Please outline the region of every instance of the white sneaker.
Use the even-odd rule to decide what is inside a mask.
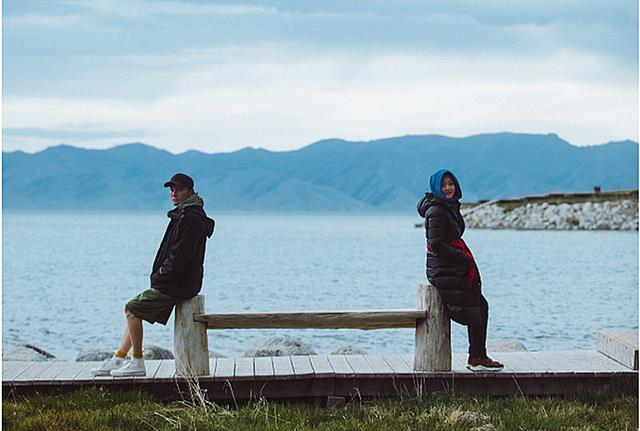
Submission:
[[[110,372],[110,375],[114,377],[146,376],[146,371],[144,363],[144,359],[131,359],[127,364],[122,367],[115,369]]]
[[[109,359],[102,364],[99,368],[93,369],[91,371],[92,375],[97,376],[109,376],[111,371],[122,367],[126,364],[126,360],[123,358],[119,358],[114,355]]]

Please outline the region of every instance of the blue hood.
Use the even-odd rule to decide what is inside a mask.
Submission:
[[[456,191],[453,199],[458,200],[462,197],[462,193],[461,188],[458,181],[456,177],[450,170],[446,169],[439,170],[430,177],[430,187],[432,194],[442,199],[446,199],[444,195],[441,190],[442,179],[445,174],[449,174],[452,178],[454,182],[456,187]]]

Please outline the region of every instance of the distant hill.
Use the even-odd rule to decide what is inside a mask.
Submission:
[[[541,193],[587,191],[598,185],[604,190],[638,188],[638,143],[630,141],[616,142],[590,147],[574,147],[554,134],[543,135],[500,133],[458,138],[433,135],[400,137],[363,142],[350,142],[337,139],[324,140],[294,151],[278,152],[247,148],[235,152],[211,154],[191,150],[177,155],[139,143],[128,144],[105,150],[89,150],[61,145],[33,154],[18,151],[3,153],[3,209],[142,210],[168,208],[168,193],[161,185],[175,172],[182,171],[194,176],[197,191],[204,197],[210,210],[289,211],[341,211],[360,210],[413,211],[416,203],[426,190],[430,173],[444,166],[455,172],[462,184],[463,200],[469,202],[481,199],[508,198]]]

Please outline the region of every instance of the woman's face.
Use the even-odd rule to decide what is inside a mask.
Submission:
[[[450,175],[445,175],[442,180],[441,190],[444,196],[448,199],[452,199],[454,196],[456,192],[456,187],[454,182]]]

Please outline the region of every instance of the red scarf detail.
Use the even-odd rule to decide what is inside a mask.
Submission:
[[[462,239],[457,239],[450,242],[448,244],[463,251],[469,263],[469,268],[468,272],[467,277],[466,287],[471,290],[480,294],[481,290],[481,282],[479,274],[475,260],[470,250],[466,244]],[[428,252],[433,252],[430,244],[427,245]]]

